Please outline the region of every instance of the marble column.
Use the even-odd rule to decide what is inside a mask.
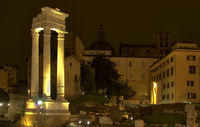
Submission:
[[[50,28],[46,27],[44,29],[44,35],[43,33],[44,39],[43,54],[43,98],[46,99],[51,99],[51,43],[50,39],[51,35],[51,31]]]
[[[65,81],[64,77],[65,79],[64,66],[65,66],[64,61],[64,32],[58,32],[58,41],[57,56],[57,100],[64,100],[64,85]]]
[[[32,55],[31,60],[32,58],[31,63],[31,98],[34,99],[38,97],[39,93],[39,33],[40,32],[36,31],[36,29],[32,29]]]

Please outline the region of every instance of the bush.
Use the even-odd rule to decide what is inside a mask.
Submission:
[[[80,110],[83,110],[88,108],[89,107],[99,107],[103,105],[104,103],[108,103],[109,101],[109,99],[104,96],[92,94],[85,94],[87,95],[83,95],[72,101],[71,102],[69,106],[70,112],[73,113],[79,113]]]
[[[154,115],[149,115],[142,118],[145,122],[145,123],[150,124],[167,124],[173,126],[175,124],[186,124],[186,119],[184,115],[176,114],[152,114]]]

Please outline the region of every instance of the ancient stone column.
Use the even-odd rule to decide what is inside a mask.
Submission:
[[[64,81],[65,76],[64,71],[64,64],[65,66],[64,61],[64,32],[58,32],[58,41],[57,56],[57,99],[60,100],[64,100],[64,87],[65,79]]]
[[[44,35],[43,33],[44,38],[43,55],[43,98],[46,99],[51,99],[50,94],[51,96],[51,42],[50,40],[51,32],[50,28],[46,27],[44,29]]]
[[[39,93],[39,35],[38,31],[35,30],[37,29],[32,29],[32,56],[31,60],[32,58],[31,63],[31,98],[33,99],[38,97]]]

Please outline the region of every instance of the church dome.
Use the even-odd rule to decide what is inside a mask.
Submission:
[[[90,48],[88,49],[93,50],[110,50],[113,54],[113,49],[111,45],[106,41],[105,36],[106,32],[105,32],[103,27],[101,24],[100,27],[98,31],[97,32],[97,40],[91,44]]]

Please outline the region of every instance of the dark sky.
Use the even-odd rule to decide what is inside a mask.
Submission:
[[[138,44],[155,44],[155,32],[172,32],[173,41],[183,40],[200,42],[200,4],[199,0],[184,0],[137,0],[6,0],[6,2],[1,2],[0,12],[1,16],[0,23],[1,27],[0,38],[1,36],[0,57],[0,64],[16,64],[20,67],[19,76],[20,79],[25,79],[27,74],[27,67],[26,58],[30,56],[31,48],[31,28],[32,18],[41,12],[41,7],[48,6],[54,8],[59,8],[63,11],[70,14],[68,21],[67,30],[76,32],[86,46],[90,45],[96,38],[96,31],[100,24],[103,24],[107,34],[107,40],[117,49],[119,42]]]

